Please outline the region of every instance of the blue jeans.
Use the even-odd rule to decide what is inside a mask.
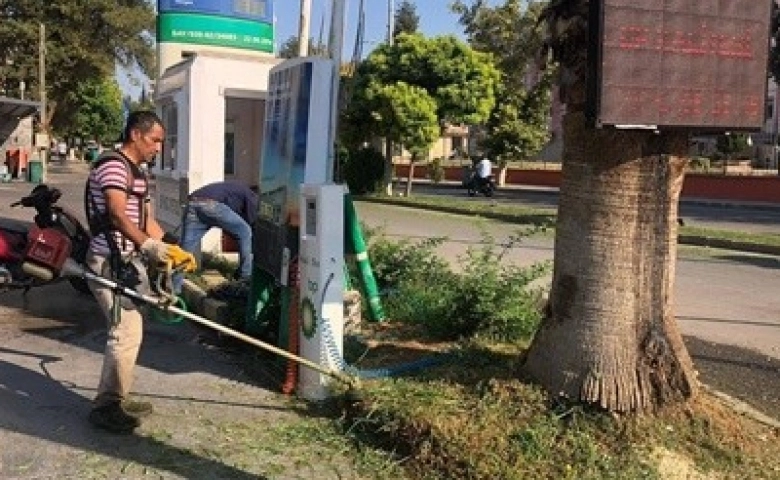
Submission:
[[[226,205],[215,201],[201,200],[191,200],[185,210],[182,226],[181,248],[192,253],[197,250],[204,235],[213,227],[219,228],[233,236],[239,242],[239,256],[240,262],[237,276],[243,279],[251,278],[252,268],[252,228],[245,220]]]

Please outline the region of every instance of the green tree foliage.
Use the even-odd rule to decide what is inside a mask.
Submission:
[[[371,140],[374,136],[387,134],[387,116],[376,115],[376,95],[383,91],[381,87],[403,83],[410,87],[418,87],[434,100],[437,125],[456,124],[478,124],[486,121],[494,106],[499,74],[493,63],[490,55],[478,52],[451,36],[434,37],[429,39],[417,34],[401,34],[393,45],[383,45],[373,51],[357,70],[353,92],[344,117],[345,135],[354,143]]]
[[[391,84],[373,83],[367,91],[367,98],[372,107],[372,112],[383,136],[402,145],[416,156],[420,156],[427,151],[436,139],[439,133],[438,121],[436,115],[436,102],[424,89],[401,82]]]
[[[393,37],[394,39],[402,33],[414,34],[418,32],[419,26],[420,18],[417,12],[415,3],[408,0],[403,0],[395,14],[394,20]]]
[[[750,145],[749,142],[749,137],[747,134],[734,133],[730,134],[722,134],[717,136],[716,143],[717,149],[719,153],[727,158],[731,158],[737,155],[746,153]]]
[[[278,55],[281,58],[289,59],[298,57],[299,42],[297,36],[291,36],[284,42],[280,48]],[[323,45],[314,43],[313,39],[310,38],[308,48],[308,56],[327,56],[327,48]]]
[[[120,137],[123,125],[122,93],[115,79],[88,78],[78,85],[77,89],[68,97],[68,103],[79,102],[81,106],[72,117],[66,133],[102,143],[103,142],[114,142]]]
[[[154,37],[155,13],[153,3],[143,0],[75,0],[63,1],[41,0],[0,0],[0,63],[3,67],[3,79],[6,85],[14,86],[24,79],[32,98],[38,98],[39,83],[38,66],[39,25],[44,23],[46,31],[46,77],[48,117],[43,123],[60,131],[65,131],[80,104],[68,101],[85,78],[102,78],[114,75],[115,65],[132,68],[137,66],[142,72],[150,72],[154,67]]]
[[[480,144],[487,155],[500,161],[512,158],[525,158],[538,152],[549,139],[550,82],[551,74],[540,72],[536,65],[535,52],[539,51],[541,43],[539,20],[541,3],[533,3],[527,6],[521,0],[506,0],[502,5],[490,7],[486,0],[474,0],[469,3],[458,0],[452,6],[452,10],[460,15],[459,22],[464,26],[470,45],[477,50],[492,53],[501,72],[500,94],[501,102],[497,103],[486,126],[486,136]]]

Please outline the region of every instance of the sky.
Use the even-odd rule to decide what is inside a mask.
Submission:
[[[457,16],[450,12],[449,5],[453,0],[414,0],[420,23],[420,31],[427,36],[452,34],[462,37],[463,30],[457,22]],[[364,0],[366,19],[366,26],[364,36],[366,43],[363,47],[364,54],[368,53],[375,45],[384,41],[387,33],[388,11],[388,0]],[[293,36],[297,36],[300,13],[300,0],[275,0],[274,5],[276,20],[276,40],[280,45]],[[319,38],[324,17],[325,30],[322,35],[326,43],[328,38],[331,0],[311,0],[312,5],[311,24],[311,36],[316,42]],[[351,53],[354,48],[356,29],[358,18],[359,0],[346,0],[345,40],[345,52]],[[396,10],[402,0],[394,0]]]
[[[463,38],[463,29],[457,22],[458,17],[450,11],[449,6],[453,0],[413,0],[420,20],[419,30],[426,36],[434,36],[451,34]],[[367,55],[374,47],[385,40],[387,33],[388,11],[388,0],[365,0],[366,26],[364,35],[363,56]],[[277,48],[292,36],[297,36],[300,16],[300,0],[271,0],[274,6],[274,14],[276,18],[276,38]],[[322,34],[323,41],[327,43],[330,24],[330,8],[333,0],[311,0],[312,7],[310,35],[316,43]],[[345,0],[346,4],[344,47],[343,51],[344,58],[350,58],[354,49],[359,5],[360,0]],[[147,81],[135,72],[128,72],[117,69],[117,77],[123,92],[136,99],[140,95],[141,85]],[[489,5],[498,5],[502,0],[490,0]],[[396,11],[402,0],[393,0]]]

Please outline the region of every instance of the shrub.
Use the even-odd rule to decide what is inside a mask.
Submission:
[[[442,162],[443,162],[442,158],[434,158],[430,163],[428,167],[428,175],[430,180],[434,183],[440,183],[444,179],[445,171]]]
[[[378,151],[371,147],[365,147],[354,151],[350,151],[343,157],[342,170],[343,179],[347,184],[352,194],[359,195],[376,192],[380,190],[384,172],[384,156]]]
[[[372,241],[370,251],[375,275],[380,286],[385,289],[384,308],[390,319],[420,326],[429,337],[439,340],[452,340],[477,337],[501,341],[513,341],[530,337],[540,320],[539,304],[540,290],[530,288],[530,283],[549,272],[549,261],[524,268],[504,264],[505,253],[524,237],[540,229],[536,228],[522,233],[503,245],[496,244],[493,238],[483,234],[482,246],[469,249],[468,253],[458,260],[459,269],[454,270],[436,254],[434,249],[444,241],[439,237],[413,243],[407,240],[393,242],[381,237]]]

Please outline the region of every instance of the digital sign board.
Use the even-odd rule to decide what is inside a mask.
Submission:
[[[158,0],[158,13],[197,13],[209,15],[216,15],[234,18],[243,18],[264,23],[273,24],[273,17],[272,0]]]
[[[591,30],[592,45],[596,45],[595,60],[590,62],[588,112],[596,126],[651,126],[657,128],[684,127],[711,131],[759,129],[763,126],[766,92],[771,0],[602,0],[591,2],[591,24],[600,26]]]

